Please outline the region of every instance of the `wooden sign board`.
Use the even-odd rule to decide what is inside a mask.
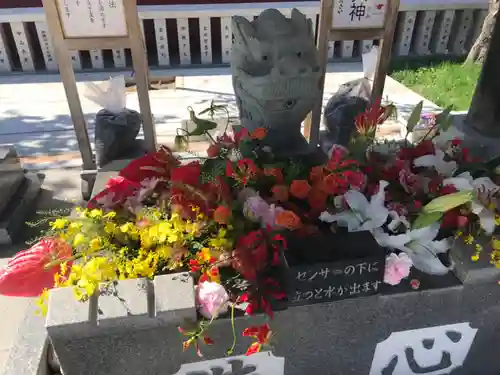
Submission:
[[[351,29],[374,28],[383,28],[387,6],[387,1],[381,0],[338,0],[334,2],[332,20],[332,29]]]
[[[140,20],[138,16],[136,0],[42,0],[50,33],[53,39],[55,54],[64,86],[78,142],[82,156],[84,173],[96,169],[88,136],[87,128],[78,92],[71,59],[71,51],[99,49],[117,49],[130,48],[135,73],[138,96],[146,146],[149,151],[154,151],[156,147],[156,137],[150,105],[148,86],[149,82],[149,71]]]
[[[65,38],[98,37],[111,37],[126,36],[128,34],[124,11],[123,2],[119,0],[80,0],[76,1],[68,0],[57,0],[59,12]]]
[[[382,98],[385,79],[388,70],[392,45],[399,8],[399,0],[321,0],[321,4],[317,44],[319,53],[320,65],[322,76],[320,80],[321,94],[319,99],[312,111],[305,120],[304,134],[311,144],[317,145],[319,141],[319,135],[326,69],[328,57],[328,41],[357,40],[380,40],[378,59],[372,86],[371,101],[373,103]]]

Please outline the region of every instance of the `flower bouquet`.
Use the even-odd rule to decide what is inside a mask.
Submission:
[[[498,242],[492,235],[499,224],[496,202],[499,187],[492,181],[498,162],[480,163],[472,158],[459,139],[445,139],[449,119],[447,111],[437,116],[431,130],[416,145],[406,141],[377,143],[373,136],[374,130],[384,119],[385,109],[376,104],[356,119],[356,130],[349,148],[334,146],[323,164],[311,164],[298,157],[277,158],[265,143],[266,131],[263,127],[252,132],[242,129],[213,136],[208,133],[216,124],[191,114],[198,126],[192,133],[207,136],[211,143],[204,158],[189,162],[178,159],[170,149],[164,147],[132,162],[107,183],[106,188],[70,217],[53,218],[47,233],[37,244],[15,256],[0,272],[0,294],[15,296],[40,296],[43,303],[50,288],[72,287],[77,300],[86,300],[117,280],[136,278],[152,278],[157,275],[187,271],[194,277],[199,320],[178,328],[184,339],[184,348],[194,347],[200,356],[200,344],[211,345],[210,325],[216,318],[246,314],[265,313],[272,320],[275,304],[288,298],[283,279],[284,254],[293,249],[287,242],[327,233],[368,233],[385,252],[384,283],[395,285],[408,276],[411,266],[429,274],[442,275],[454,267],[447,256],[455,237],[474,244],[474,237],[480,234],[490,236],[495,251],[499,250]],[[241,335],[256,338],[246,354],[252,354],[271,344],[273,334],[269,324],[245,329]],[[408,123],[408,134],[419,120],[422,106],[420,102]],[[176,139],[177,144],[188,144],[189,133]],[[500,258],[494,251],[491,259],[500,265]],[[481,249],[476,246],[470,256],[477,257]],[[331,252],[336,252],[334,241]],[[294,249],[299,252],[312,249]]]

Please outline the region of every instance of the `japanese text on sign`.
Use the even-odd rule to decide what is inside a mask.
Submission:
[[[65,38],[97,37],[114,37],[127,35],[127,27],[124,14],[123,0],[58,0],[60,17],[63,27]]]
[[[347,29],[380,28],[384,26],[384,21],[387,5],[387,0],[335,0],[334,5],[332,27],[334,29]]]
[[[379,261],[373,259],[365,261],[341,264],[337,263],[319,265],[315,267],[298,269],[294,270],[293,279],[294,290],[289,296],[291,304],[306,304],[331,300],[335,300],[349,298],[364,295],[371,295],[377,293],[382,282],[381,277],[384,265]]]

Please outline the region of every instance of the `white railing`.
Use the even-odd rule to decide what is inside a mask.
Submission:
[[[231,16],[238,15],[252,19],[264,9],[274,7],[287,15],[295,6],[311,19],[316,31],[319,11],[319,2],[299,2],[276,3],[140,6],[139,11],[145,36],[150,67],[154,68],[221,65],[229,63],[232,36],[231,29]],[[488,7],[487,0],[423,0],[402,0],[393,50],[395,56],[422,55],[465,55],[481,29]],[[43,10],[39,8],[21,8],[17,9],[0,9],[0,72],[45,72],[57,71],[57,65]],[[130,52],[126,50],[93,50],[89,51],[74,51],[72,57],[75,70],[123,69],[131,66]],[[369,50],[376,40],[330,42],[329,54],[330,60],[345,60],[359,57],[361,52]]]

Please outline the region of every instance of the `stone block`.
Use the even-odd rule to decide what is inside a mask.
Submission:
[[[451,258],[455,264],[454,272],[463,284],[496,283],[500,278],[500,269],[491,264],[489,254],[491,250],[491,246],[484,240],[480,242],[483,247],[483,253],[477,261],[472,261],[471,257],[474,253],[474,249],[472,245],[467,245],[462,242],[457,240],[454,244],[451,254]]]
[[[48,305],[48,311],[46,319],[46,327],[51,340],[67,339],[73,336],[91,335],[96,333],[97,321],[97,302],[96,298],[90,298],[84,302],[76,300],[74,293],[71,287],[52,289],[49,294]]]
[[[150,287],[149,281],[145,279],[133,279],[121,281],[101,287],[101,293],[98,298],[97,309],[97,324],[100,329],[104,329],[113,328],[131,330],[143,327],[147,327],[149,322],[151,322],[148,306],[148,294],[152,293],[152,287]]]
[[[0,213],[1,215],[12,200],[18,191],[18,190],[25,181],[26,177],[22,170],[18,171],[0,172],[0,190],[2,194],[0,197]]]
[[[24,320],[20,327],[16,338],[10,351],[8,359],[4,368],[3,375],[49,375],[47,360],[47,345],[48,343],[47,332],[44,325],[44,317],[37,315],[38,306],[33,302],[26,310]]]
[[[38,176],[32,172],[25,175],[24,182],[18,189],[5,208],[3,213],[0,214],[0,244],[9,244],[15,241],[17,236],[23,228],[26,220],[35,208],[38,195],[41,188],[41,182]]]
[[[175,273],[177,274],[164,275],[154,278],[154,291],[155,313],[156,317],[170,323],[179,324],[186,319],[196,320],[196,315],[194,285],[192,277],[187,273]]]
[[[8,146],[0,146],[0,174],[4,172],[18,172],[23,170],[20,160],[14,147]]]
[[[186,319],[196,319],[196,314],[193,281],[188,272],[156,277],[152,283],[144,279],[118,281],[101,290],[100,296],[92,297],[86,302],[77,302],[70,287],[51,290],[46,325],[47,331],[63,373],[68,374],[90,373],[97,370],[92,366],[97,366],[108,373],[113,373],[114,359],[110,362],[105,358],[111,352],[116,351],[120,361],[127,369],[120,368],[123,374],[133,374],[142,373],[139,366],[144,367],[143,358],[149,358],[147,362],[160,358],[153,366],[164,366],[163,373],[175,373],[179,368],[165,366],[171,355],[178,356],[182,354],[182,345],[177,327]],[[87,354],[94,356],[89,365]],[[169,342],[176,347],[172,352]]]

